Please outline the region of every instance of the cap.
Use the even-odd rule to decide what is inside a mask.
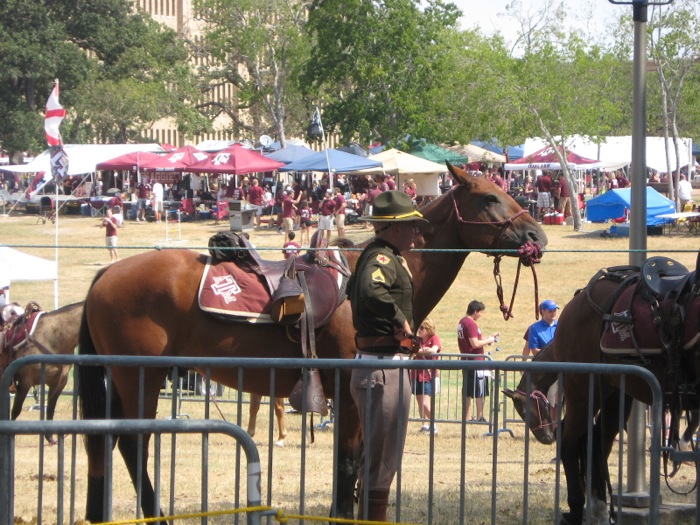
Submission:
[[[328,194],[332,194],[332,189],[327,189],[326,192]]]
[[[540,304],[540,310],[546,310],[550,311],[555,310],[560,308],[558,306],[553,300],[547,299]]]
[[[363,216],[358,220],[373,222],[393,222],[418,221],[428,222],[419,211],[415,210],[411,197],[402,191],[394,190],[390,190],[382,193],[376,197],[372,204],[372,214],[369,216]]]

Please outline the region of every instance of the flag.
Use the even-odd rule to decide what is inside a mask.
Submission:
[[[312,120],[307,130],[307,135],[312,138],[322,137],[324,133],[323,127],[320,114],[318,107],[317,106],[313,115]]]
[[[45,129],[47,141],[49,146],[56,146],[61,145],[61,139],[59,127],[66,114],[66,112],[59,102],[59,85],[57,79],[55,85],[49,97],[46,105],[45,124]]]

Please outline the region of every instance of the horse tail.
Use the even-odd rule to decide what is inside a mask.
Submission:
[[[105,419],[107,394],[106,389],[106,372],[104,366],[95,366],[77,365],[78,395],[80,403],[81,418],[86,420],[93,419]],[[98,355],[91,335],[87,317],[87,301],[82,313],[79,337],[79,355]],[[104,439],[96,435],[90,435],[85,438],[86,448],[89,456],[97,461],[104,456]],[[91,284],[91,288],[104,271],[100,271]]]

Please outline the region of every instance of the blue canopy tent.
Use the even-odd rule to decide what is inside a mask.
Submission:
[[[625,209],[630,209],[631,189],[629,188],[610,190],[603,194],[588,201],[586,205],[586,216],[589,221],[594,222],[604,222],[611,219],[616,219],[625,216]],[[648,186],[646,189],[647,211],[647,226],[651,226],[663,224],[670,221],[667,219],[657,218],[658,215],[673,213],[675,212],[675,206],[674,202],[668,199],[652,188]]]
[[[331,171],[339,173],[351,172],[367,168],[381,167],[383,163],[334,149],[329,149],[314,153],[303,158],[286,165],[278,170],[282,172],[293,171],[309,171],[326,172]]]
[[[264,155],[269,158],[286,164],[297,161],[310,155],[314,154],[314,151],[304,146],[292,145],[288,145],[284,148],[270,153],[265,153]]]

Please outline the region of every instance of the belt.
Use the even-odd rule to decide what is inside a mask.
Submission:
[[[378,336],[355,336],[356,347],[361,350],[365,348],[378,347],[396,347],[401,346],[401,342],[391,335],[382,335]]]
[[[359,352],[355,355],[355,359],[368,360],[366,359],[381,360],[408,360],[410,355],[400,353],[396,354],[371,354]]]

